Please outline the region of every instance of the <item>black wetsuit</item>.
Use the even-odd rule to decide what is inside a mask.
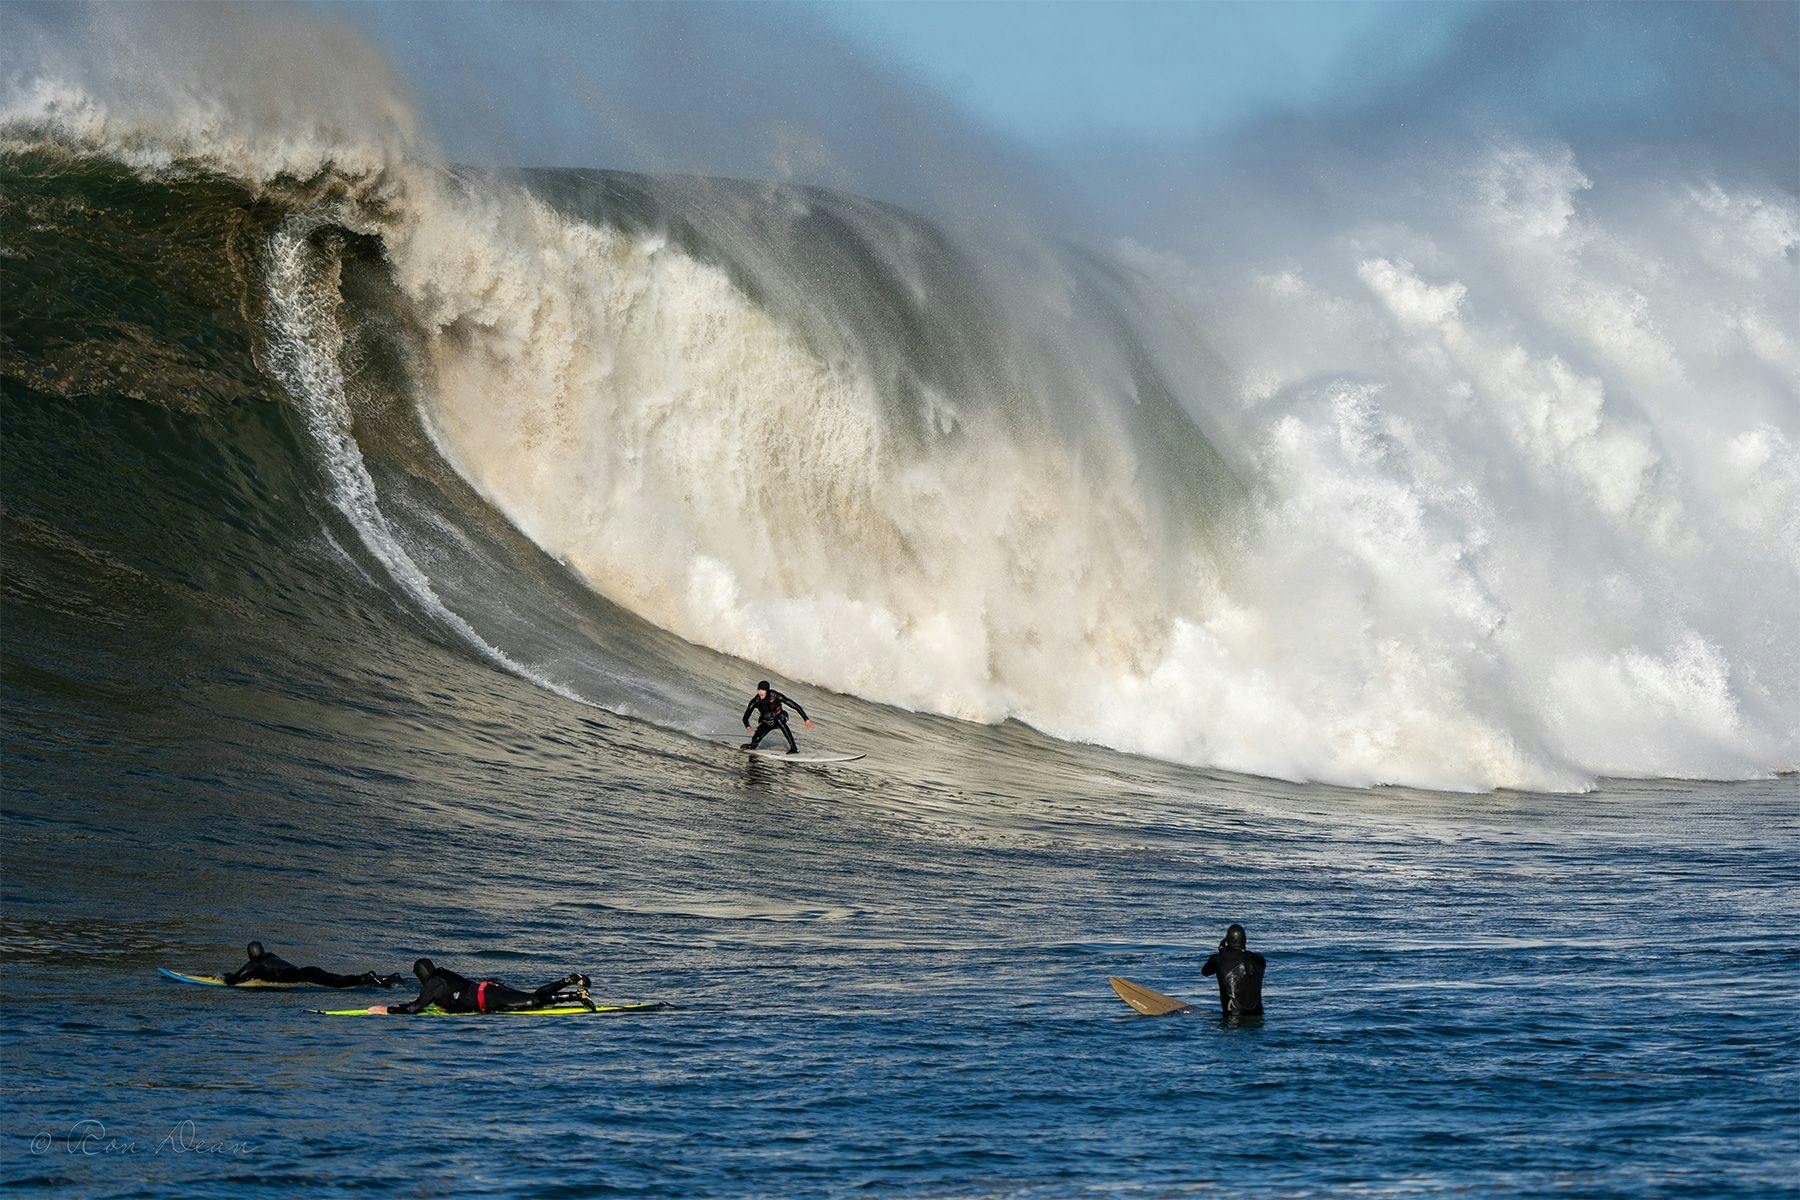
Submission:
[[[1266,964],[1265,956],[1243,949],[1221,947],[1203,964],[1203,975],[1217,975],[1222,1012],[1228,1016],[1260,1015],[1263,1011],[1261,991]]]
[[[349,988],[367,985],[373,980],[370,975],[357,976],[336,974],[316,967],[297,967],[272,953],[266,953],[260,958],[251,960],[237,970],[223,977],[226,984],[238,984],[250,981],[291,984],[304,983],[333,988]]]
[[[416,1014],[433,1005],[447,1012],[469,1013],[517,1011],[547,1007],[556,1001],[561,993],[579,982],[579,976],[570,976],[528,992],[519,991],[494,980],[474,981],[441,967],[436,967],[423,983],[418,998],[405,1004],[389,1006],[389,1014]]]
[[[763,695],[753,695],[744,713],[743,722],[748,727],[753,712],[757,714],[757,727],[748,748],[755,749],[769,732],[779,729],[786,739],[790,753],[797,752],[798,747],[789,726],[784,707],[791,705],[803,721],[809,719],[803,707],[796,701],[771,688]]]

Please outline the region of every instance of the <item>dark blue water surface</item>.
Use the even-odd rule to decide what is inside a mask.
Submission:
[[[1800,1101],[1800,945],[1794,784],[1622,785],[1582,798],[1363,793],[1200,775],[1047,744],[1016,729],[970,734],[954,755],[942,722],[872,750],[866,763],[828,770],[764,765],[675,736],[553,711],[552,698],[495,675],[489,697],[438,702],[431,723],[398,716],[338,735],[331,769],[305,757],[319,740],[251,713],[215,728],[208,743],[127,744],[38,723],[15,770],[45,785],[16,790],[7,814],[6,1179],[73,1195],[231,1195],[343,1189],[369,1194],[942,1195],[1792,1195]],[[154,967],[224,968],[251,935],[298,961],[397,971],[422,952],[467,972],[533,983],[579,966],[609,995],[673,1000],[671,1013],[573,1022],[309,1017],[316,995],[220,993],[161,981]],[[1270,957],[1266,1022],[1230,1028],[1211,1015],[1140,1018],[1107,989],[1111,973],[1208,1002],[1199,964],[1231,919]]]

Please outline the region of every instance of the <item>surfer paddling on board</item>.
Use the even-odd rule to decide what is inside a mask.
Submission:
[[[335,974],[314,966],[298,967],[267,951],[260,942],[251,941],[246,948],[248,960],[242,967],[222,977],[226,985],[239,985],[249,982],[284,984],[302,983],[341,989],[370,986],[397,987],[401,978],[397,973],[383,976],[371,971],[356,975]]]
[[[1246,950],[1246,933],[1242,926],[1234,923],[1229,926],[1215,953],[1208,958],[1202,968],[1203,975],[1217,975],[1222,1011],[1226,1017],[1257,1016],[1263,1013],[1261,990],[1266,964],[1265,956]]]
[[[773,730],[779,729],[787,741],[789,754],[797,754],[799,748],[789,727],[785,706],[791,706],[801,717],[807,730],[814,725],[799,702],[771,688],[769,681],[763,680],[757,684],[757,690],[744,711],[743,722],[746,732],[751,733],[751,713],[757,714],[757,723],[750,741],[742,747],[747,750],[756,750],[763,739]]]
[[[573,973],[529,992],[516,990],[497,980],[475,981],[443,968],[436,967],[429,959],[419,958],[412,967],[422,987],[414,1001],[403,1004],[369,1006],[370,1014],[419,1014],[431,1006],[450,1013],[491,1013],[524,1011],[561,1005],[579,1006],[595,1012],[597,1007],[588,995],[589,980],[587,976]]]

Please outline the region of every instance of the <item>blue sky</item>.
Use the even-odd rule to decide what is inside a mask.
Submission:
[[[1421,69],[1439,55],[1475,6],[1466,3],[1333,0],[1178,2],[959,2],[955,0],[786,0],[757,3],[350,3],[322,0],[313,6],[356,26],[390,57],[421,95],[451,153],[468,157],[480,139],[510,143],[528,160],[572,162],[573,147],[593,132],[582,102],[601,96],[614,115],[636,109],[714,111],[721,95],[744,98],[767,116],[812,122],[840,105],[840,93],[879,86],[929,95],[942,113],[1038,152],[1058,153],[1100,141],[1163,143],[1218,137],[1270,111],[1304,111]],[[631,104],[633,90],[652,100]]]
[[[1790,187],[1800,184],[1800,5],[1778,0],[1756,3],[1303,2],[1283,3],[1032,3],[788,0],[753,3],[355,3],[315,0],[308,7],[354,25],[396,66],[449,158],[489,166],[591,166],[783,179],[853,189],[909,205],[979,206],[1003,192],[1044,209],[1092,200],[1128,209],[1130,188],[1163,197],[1193,189],[1237,157],[1374,151],[1495,129],[1568,141],[1579,150],[1682,144],[1750,163]]]
[[[1054,4],[918,2],[814,3],[815,15],[877,58],[903,66],[990,125],[1047,151],[1112,138],[1159,141],[1220,135],[1272,109],[1307,110],[1329,99],[1418,69],[1439,54],[1469,11],[1465,3],[1374,2],[1131,3],[1078,0]]]

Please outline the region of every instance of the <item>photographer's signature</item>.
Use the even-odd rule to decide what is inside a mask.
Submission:
[[[33,1137],[30,1148],[33,1154],[44,1155],[55,1153],[92,1157],[101,1156],[125,1157],[173,1154],[203,1154],[240,1156],[250,1152],[250,1143],[236,1140],[208,1138],[201,1135],[192,1119],[174,1123],[163,1136],[153,1141],[111,1135],[102,1121],[86,1119],[76,1122],[63,1132],[42,1132]]]

